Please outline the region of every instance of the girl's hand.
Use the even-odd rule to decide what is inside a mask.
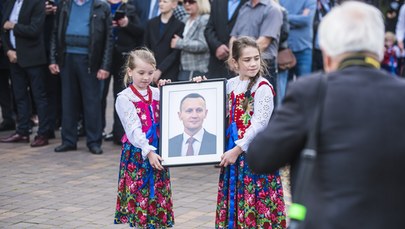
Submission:
[[[193,77],[191,80],[191,81],[199,83],[200,82],[204,80],[206,80],[208,79],[204,76],[195,76],[197,77]]]
[[[159,79],[157,86],[160,87],[166,84],[171,83],[171,80],[169,79]]]
[[[163,170],[164,168],[161,164],[160,162],[164,160],[157,154],[152,151],[150,151],[147,156],[149,160],[149,162],[152,167],[152,168],[160,170]]]
[[[221,166],[227,167],[227,166],[235,163],[239,155],[243,152],[241,148],[238,146],[236,146],[230,150],[226,151],[221,157],[220,167]]]

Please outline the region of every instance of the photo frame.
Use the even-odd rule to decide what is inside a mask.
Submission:
[[[163,160],[162,166],[181,166],[203,164],[214,164],[220,162],[225,148],[225,107],[226,96],[225,79],[216,79],[214,80],[205,80],[199,83],[187,81],[183,82],[175,82],[161,86],[160,103],[160,133],[159,152]]]

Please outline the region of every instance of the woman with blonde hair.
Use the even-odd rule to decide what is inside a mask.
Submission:
[[[189,80],[194,76],[207,74],[208,70],[208,66],[210,55],[208,45],[205,39],[204,32],[209,19],[210,7],[209,0],[184,0],[183,3],[186,11],[189,15],[184,18],[185,28],[183,34],[183,38],[176,36],[171,40],[171,47],[177,49],[181,49],[181,59],[180,72],[178,78],[179,81]]]

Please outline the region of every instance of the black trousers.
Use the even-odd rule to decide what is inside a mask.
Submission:
[[[88,56],[79,54],[66,54],[64,66],[61,68],[62,98],[62,144],[72,146],[76,146],[78,140],[77,129],[77,124],[80,113],[83,109],[83,116],[85,124],[87,147],[100,146],[102,139],[101,105],[101,90],[102,82],[96,78],[97,72],[90,72]]]
[[[1,108],[3,121],[7,122],[14,123],[13,116],[12,99],[11,95],[10,78],[10,70],[8,69],[0,69],[0,106]]]
[[[17,109],[17,125],[16,132],[21,135],[28,135],[30,126],[29,124],[31,116],[31,103],[29,97],[29,90],[31,90],[32,98],[37,110],[38,117],[39,121],[38,134],[46,136],[49,132],[49,120],[47,111],[48,105],[45,83],[46,74],[45,70],[45,66],[39,66],[23,68],[17,64],[11,64],[10,69],[12,85],[12,89]]]
[[[60,127],[56,124],[61,122],[61,82],[60,75],[55,75],[51,74],[49,70],[46,70],[46,87],[48,98],[48,110],[49,124],[50,134],[53,134],[55,128]]]
[[[113,56],[112,67],[110,77],[105,80],[104,85],[102,99],[102,114],[103,130],[106,125],[106,110],[107,98],[109,90],[109,87],[112,77],[113,81],[113,87],[114,105],[117,98],[117,94],[122,91],[125,87],[123,81],[126,69],[123,69],[127,56],[118,52],[114,52]],[[114,142],[119,142],[124,134],[124,130],[114,106],[113,113],[114,111],[113,120],[113,124],[112,131],[114,138]]]

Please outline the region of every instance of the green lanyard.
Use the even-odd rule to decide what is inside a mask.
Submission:
[[[364,66],[378,69],[380,68],[380,64],[379,61],[372,57],[370,57],[362,55],[355,55],[353,56],[349,56],[349,57],[344,59],[339,65],[339,70],[351,66]]]

